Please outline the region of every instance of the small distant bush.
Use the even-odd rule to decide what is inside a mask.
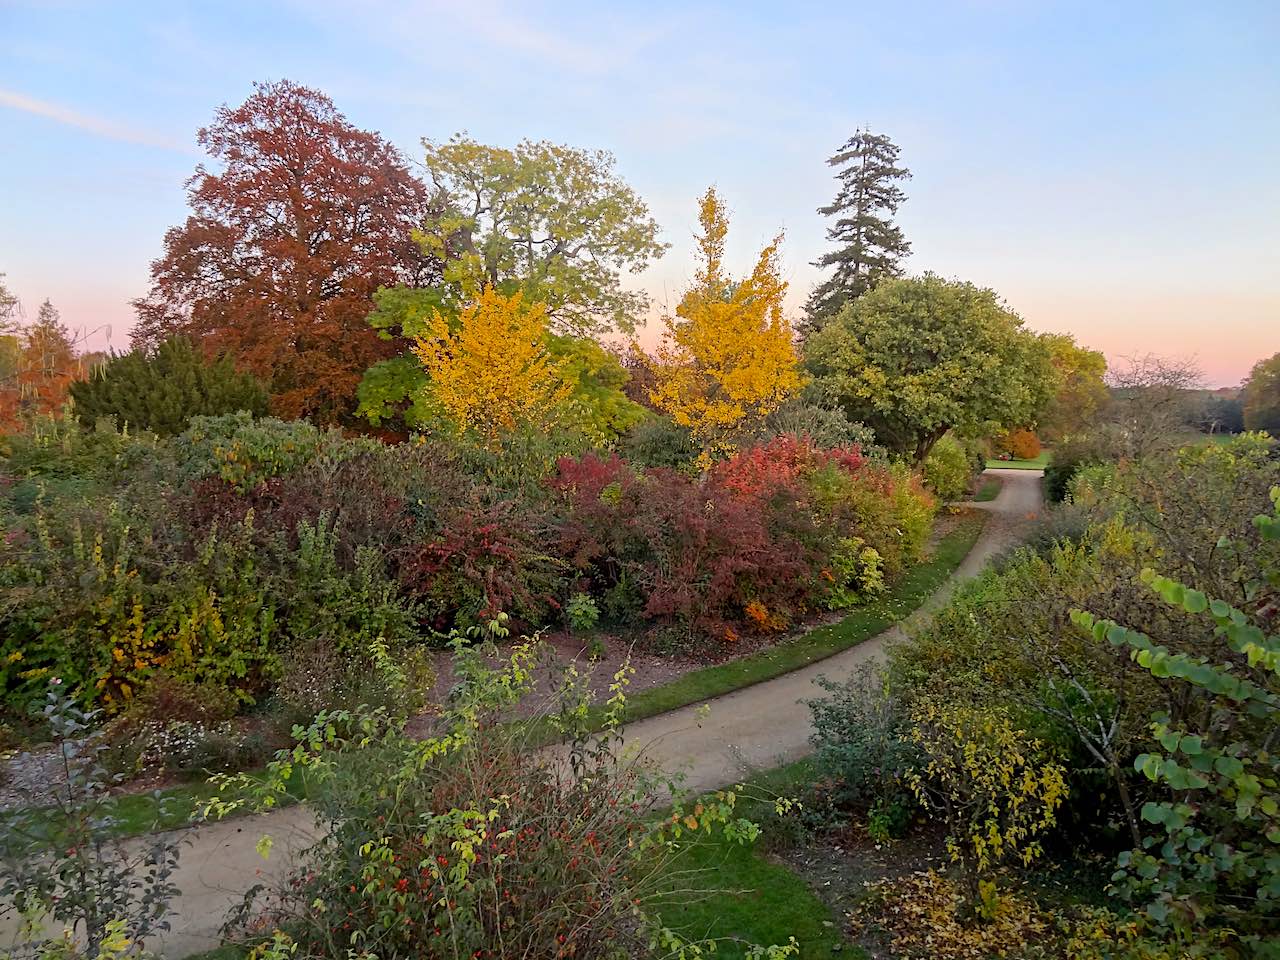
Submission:
[[[1045,495],[1050,502],[1057,503],[1066,499],[1071,478],[1083,467],[1113,462],[1117,457],[1111,443],[1102,435],[1086,434],[1065,439],[1055,447],[1052,459],[1045,471]]]
[[[255,417],[267,414],[268,396],[263,386],[250,375],[237,372],[230,356],[207,360],[189,338],[176,337],[163,342],[150,353],[139,350],[113,356],[92,372],[89,379],[71,384],[69,392],[75,404],[75,413],[82,426],[92,428],[99,418],[111,418],[122,427],[168,435],[181,433],[194,416],[214,416],[244,411]]]
[[[937,497],[945,501],[961,500],[968,490],[972,481],[971,461],[963,443],[950,435],[946,435],[935,444],[921,466],[921,470],[924,482]]]
[[[670,418],[660,415],[653,415],[630,428],[623,436],[620,445],[622,453],[628,462],[643,468],[667,468],[680,471],[691,471],[700,451],[689,430],[676,424]]]

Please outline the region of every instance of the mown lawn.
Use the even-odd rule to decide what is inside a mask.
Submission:
[[[1047,467],[1051,459],[1052,451],[1045,449],[1036,458],[1028,460],[1004,460],[989,458],[986,462],[986,469],[1015,469],[1042,470]]]
[[[984,480],[978,488],[974,495],[973,500],[976,502],[989,502],[995,499],[998,495],[1004,483],[998,478],[994,477],[989,477]]]
[[[688,938],[731,937],[760,945],[783,944],[794,935],[804,960],[830,960],[837,957],[860,958],[866,954],[856,947],[842,946],[839,921],[799,875],[769,860],[767,851],[779,825],[767,796],[797,796],[814,777],[812,760],[804,760],[757,776],[745,783],[745,798],[738,803],[741,814],[761,824],[765,832],[755,845],[742,846],[719,839],[702,838],[679,859],[680,873],[670,880],[674,888],[719,891],[705,896],[682,893],[659,905],[657,913],[664,925]],[[734,959],[744,957],[745,949],[737,943],[722,943],[713,956]]]

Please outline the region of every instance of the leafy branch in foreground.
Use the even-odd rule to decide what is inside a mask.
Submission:
[[[1145,902],[1145,916],[1156,929],[1177,933],[1231,930],[1248,955],[1255,955],[1280,932],[1280,760],[1276,740],[1280,733],[1280,635],[1276,631],[1280,568],[1263,558],[1248,580],[1249,613],[1149,569],[1141,577],[1165,603],[1191,617],[1210,618],[1224,645],[1218,662],[1180,651],[1115,622],[1076,610],[1072,619],[1098,641],[1129,648],[1132,659],[1159,679],[1184,686],[1202,708],[1184,715],[1202,717],[1200,724],[1175,725],[1167,714],[1157,714],[1152,721],[1153,746],[1134,760],[1135,769],[1166,790],[1165,797],[1145,803],[1141,818],[1158,829],[1136,849],[1122,854],[1113,880],[1119,893]],[[1266,541],[1280,541],[1280,486],[1272,491],[1275,514],[1259,516],[1254,523]]]

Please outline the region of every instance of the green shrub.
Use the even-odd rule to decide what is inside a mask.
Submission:
[[[623,454],[628,461],[639,467],[656,468],[667,468],[683,471],[691,471],[700,451],[689,430],[674,423],[671,419],[664,416],[654,415],[633,426],[623,435],[620,446]]]
[[[575,593],[565,605],[564,609],[565,619],[571,630],[575,632],[585,632],[594,628],[599,620],[600,612],[594,600],[587,593]]]
[[[263,386],[250,375],[238,373],[228,355],[209,362],[187,337],[174,337],[158,345],[151,354],[140,350],[113,356],[93,371],[89,379],[71,384],[69,393],[75,404],[75,413],[82,426],[92,428],[100,418],[109,418],[132,431],[148,430],[161,435],[181,434],[193,416],[214,416],[244,411],[254,416],[266,415],[269,399]]]
[[[378,443],[372,440],[348,440],[336,429],[322,430],[305,421],[283,421],[273,418],[254,419],[249,413],[241,412],[214,417],[193,417],[187,430],[176,439],[177,449],[184,462],[184,475],[191,480],[217,476],[242,494],[271,477],[283,475],[321,458],[348,459],[360,452],[377,449]]]
[[[949,434],[936,442],[920,468],[924,482],[937,497],[944,501],[962,500],[968,490],[972,480],[971,462],[965,446],[958,440]]]
[[[830,696],[809,702],[814,731],[810,742],[814,745],[817,780],[824,801],[829,802],[837,813],[855,812],[866,817],[872,830],[883,838],[903,834],[917,806],[904,778],[919,754],[906,736],[906,718],[901,703],[889,693],[882,678],[866,666],[840,684],[821,677],[817,683]]]

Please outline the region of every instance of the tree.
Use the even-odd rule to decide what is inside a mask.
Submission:
[[[592,340],[556,334],[544,329],[542,344],[572,392],[566,408],[562,410],[558,426],[595,444],[607,444],[644,416],[643,408],[629,399],[625,391],[628,375],[619,358]],[[372,366],[358,387],[359,406],[357,412],[376,427],[398,430],[426,430],[443,414],[430,388],[430,374],[414,353],[408,353]],[[387,288],[375,294],[376,309],[368,321],[381,332],[394,327],[395,336],[411,340],[431,336],[437,316],[445,318],[453,331],[459,327],[462,310],[442,288],[427,289]]]
[[[66,399],[69,385],[81,375],[83,368],[76,354],[74,341],[51,302],[46,299],[40,307],[35,322],[25,328],[18,327],[18,350],[8,350],[12,371],[0,386],[0,427],[11,429],[17,427],[23,417],[33,414],[51,414],[61,409]]]
[[[1092,423],[1099,411],[1107,402],[1108,392],[1105,380],[1107,365],[1105,357],[1101,352],[1080,346],[1070,334],[1042,334],[1041,339],[1049,349],[1054,378],[1054,393],[1038,424],[1041,434],[1051,441],[1079,433]]]
[[[204,415],[215,416],[244,410],[258,417],[266,414],[269,401],[262,385],[248,374],[237,372],[230,358],[224,356],[208,362],[188,337],[177,336],[161,343],[153,352],[136,349],[126,354],[112,356],[86,379],[74,383],[69,387],[81,425],[91,428],[100,417],[114,417],[119,424],[149,430],[164,436],[183,432],[192,416]]]
[[[546,345],[547,311],[542,304],[526,304],[521,293],[505,296],[487,285],[477,300],[463,309],[455,325],[439,310],[428,320],[425,332],[417,338],[414,350],[428,376],[426,401],[463,432],[473,432],[493,446],[506,434],[521,428],[547,432],[557,420],[573,389],[563,374],[563,361],[553,358]]]
[[[1247,430],[1265,431],[1280,439],[1280,352],[1267,359],[1258,361],[1252,369],[1251,373],[1243,388],[1244,425]]]
[[[805,363],[815,378],[813,392],[820,398],[841,406],[851,420],[861,420],[874,429],[878,441],[922,463],[936,441],[952,428],[976,429],[987,423],[1007,428],[1033,422],[1048,402],[1054,380],[1048,349],[991,290],[926,274],[918,278],[888,280],[846,306],[838,316],[806,341]]]
[[[781,278],[778,254],[781,235],[761,251],[751,274],[737,282],[724,272],[723,257],[728,218],[721,199],[711,187],[700,200],[700,221],[703,231],[698,240],[702,261],[691,288],[685,293],[673,317],[666,318],[666,335],[653,364],[657,387],[650,393],[654,404],[678,424],[690,429],[701,447],[704,466],[712,456],[732,451],[734,434],[765,417],[798,389],[802,383],[790,326],[782,310],[787,285]]]
[[[827,238],[839,246],[813,263],[820,268],[835,267],[834,273],[813,290],[806,305],[805,333],[819,329],[847,304],[886,279],[900,275],[899,261],[910,253],[910,246],[891,219],[907,196],[895,183],[910,178],[910,170],[898,165],[900,148],[886,136],[859,130],[826,162],[836,169],[840,187],[832,203],[817,210],[825,216],[837,218],[827,231]]]
[[[1195,362],[1184,358],[1168,358],[1149,354],[1126,358],[1125,365],[1109,372],[1107,379],[1111,394],[1105,431],[1112,459],[1140,459],[1181,446],[1186,440],[1195,417],[1195,406],[1203,376]]]
[[[580,336],[595,335],[611,329],[629,332],[649,304],[643,293],[621,289],[622,272],[638,273],[668,248],[657,239],[659,228],[633,190],[614,171],[614,158],[607,152],[525,140],[512,149],[482,145],[460,134],[441,144],[424,139],[426,167],[434,188],[434,211],[417,235],[426,253],[444,262],[444,276],[464,300],[476,296],[486,283],[508,294],[520,289],[527,303],[543,303],[555,331]]]
[[[201,129],[196,140],[221,167],[215,173],[200,165],[187,185],[192,215],[165,235],[165,254],[152,264],[150,294],[134,302],[139,317],[134,344],[152,348],[175,333],[186,333],[210,355],[224,353],[268,384],[275,413],[337,422],[351,415],[356,388],[366,368],[395,351],[366,324],[374,293],[380,286],[418,285],[438,278],[438,267],[413,243],[412,230],[428,214],[426,187],[411,175],[401,155],[379,135],[352,126],[323,93],[286,81],[255,85],[255,93],[240,107],[220,107],[211,126]]]

